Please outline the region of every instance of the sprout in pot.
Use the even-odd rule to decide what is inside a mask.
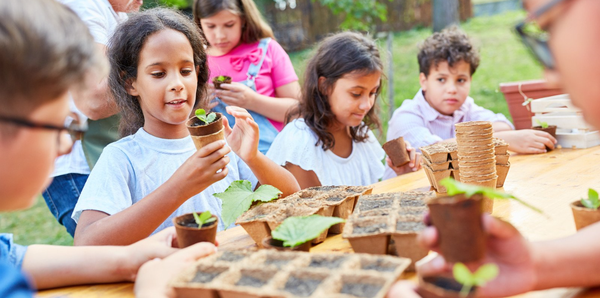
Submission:
[[[213,112],[206,114],[206,111],[203,109],[197,109],[195,112],[196,117],[203,123],[197,122],[193,123],[192,126],[208,125],[209,124],[213,122],[214,122],[218,115]]]
[[[210,226],[211,223],[216,222],[217,218],[213,217],[210,211],[207,211],[203,212],[199,215],[195,212],[192,213],[196,224],[197,224],[198,229],[199,228]]]
[[[278,198],[283,193],[279,190],[271,185],[262,185],[253,192],[251,182],[246,180],[237,180],[232,182],[230,186],[223,192],[212,194],[222,201],[222,212],[221,217],[223,221],[225,229],[229,228],[243,213],[250,209],[253,203],[258,203],[269,202]]]
[[[205,109],[197,109],[195,112],[196,117],[192,117],[186,122],[186,126],[195,145],[198,150],[210,143],[220,140],[224,140],[223,123],[221,120],[223,116],[219,113],[210,113],[207,115]]]
[[[228,76],[225,76],[221,75],[214,78],[213,79],[213,83],[216,89],[220,89],[222,90],[221,84],[226,83],[226,84],[230,84],[232,82],[232,78]]]
[[[590,188],[588,191],[588,199],[583,198],[574,202],[570,204],[572,211],[577,231],[596,222],[600,221],[600,201],[599,197],[598,192]]]
[[[307,251],[310,247],[310,243],[313,239],[317,238],[320,234],[334,225],[344,222],[343,219],[335,217],[328,217],[317,215],[306,216],[290,217],[284,220],[276,229],[272,231],[272,237],[265,238],[263,241],[263,246],[268,248],[285,249],[285,247],[291,250],[303,250]]]
[[[549,127],[547,122],[541,121],[538,119],[536,119],[536,122],[538,125],[539,126],[543,129],[545,129]]]
[[[179,247],[183,248],[199,242],[208,242],[215,243],[218,224],[218,218],[209,211],[205,211],[199,215],[195,212],[182,215],[175,217],[173,221],[176,230]]]

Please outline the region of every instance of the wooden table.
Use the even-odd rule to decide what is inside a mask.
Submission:
[[[569,203],[587,195],[587,188],[600,189],[600,169],[596,169],[600,162],[600,146],[586,149],[559,149],[545,154],[535,155],[514,155],[510,157],[511,166],[505,184],[505,190],[543,210],[546,216],[536,213],[511,200],[496,201],[493,214],[510,222],[518,228],[525,237],[533,241],[552,239],[576,233]],[[121,284],[92,285],[62,288],[39,292],[38,297],[133,297],[133,286],[130,282]],[[429,184],[423,170],[374,184],[374,193],[414,190],[429,190]],[[600,297],[600,288],[587,290],[577,288],[561,289],[533,292],[517,296],[531,298]],[[235,249],[255,246],[255,244],[240,226],[220,233],[217,237],[222,249]],[[348,241],[337,235],[329,238],[324,242],[312,248],[311,252],[333,251],[352,252]],[[414,274],[407,274],[404,278],[415,280]]]

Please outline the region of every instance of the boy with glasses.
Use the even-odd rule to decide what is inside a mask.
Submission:
[[[580,108],[586,121],[600,130],[600,85],[597,80],[600,76],[600,58],[597,53],[600,48],[600,0],[524,0],[525,7],[529,13],[528,18],[516,27],[524,42],[546,68],[546,79],[552,84],[558,84],[568,92],[574,104]],[[488,297],[503,297],[530,291],[559,287],[590,287],[600,285],[600,223],[593,224],[570,236],[554,240],[539,242],[529,242],[511,225],[487,214],[483,217],[484,227],[489,235],[487,262],[495,262],[500,268],[499,276],[482,288],[477,295]],[[449,266],[440,255],[430,261],[419,266],[418,271],[423,275],[431,275],[450,270]],[[418,297],[412,289],[413,285],[405,283],[397,283],[387,296],[409,298]],[[433,249],[437,246],[437,229],[429,227],[419,236],[424,245]]]

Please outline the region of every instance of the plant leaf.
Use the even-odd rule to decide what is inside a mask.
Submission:
[[[456,280],[460,283],[464,285],[473,285],[474,283],[474,277],[470,270],[464,264],[459,262],[460,263],[456,263],[453,267],[453,275]]]
[[[206,123],[211,123],[215,120],[216,116],[216,114],[214,113],[210,113],[206,118],[205,124]]]
[[[254,201],[268,202],[279,197],[280,191],[274,187],[267,185],[263,185],[258,188],[256,192],[252,192],[252,186],[250,181],[244,180],[237,180],[232,182],[230,186],[223,192],[212,194],[222,200],[222,212],[221,216],[226,230],[241,214],[248,210]]]
[[[498,275],[499,271],[498,266],[492,263],[488,264],[486,264],[480,267],[474,274],[474,284],[478,286],[484,286],[487,282],[492,280]]]
[[[202,213],[201,213],[199,217],[201,221],[202,225],[203,224],[207,223],[208,219],[210,219],[212,217],[212,213],[211,215],[210,211],[206,211]],[[201,226],[200,223],[199,225]]]
[[[588,199],[581,199],[581,203],[587,208],[592,209],[598,209],[600,206],[600,201],[598,196],[598,192],[597,192],[593,189],[590,188],[588,191]]]
[[[203,222],[199,215],[195,212],[193,212],[193,216],[196,223],[200,227],[201,227]]]
[[[294,247],[316,238],[325,230],[336,224],[344,222],[343,219],[335,217],[326,217],[318,215],[310,215],[312,216],[290,217],[284,220],[271,234],[274,239],[283,241],[283,245],[287,247]]]
[[[206,115],[206,111],[203,109],[198,109],[195,111],[195,115],[199,118],[200,118]]]

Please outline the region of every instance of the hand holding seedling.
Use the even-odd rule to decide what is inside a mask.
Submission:
[[[597,210],[600,206],[600,202],[598,192],[593,189],[590,188],[588,191],[588,198],[586,199],[581,198],[581,204],[587,208]]]
[[[543,121],[541,121],[538,119],[536,119],[536,123],[542,128],[544,128],[542,129],[548,128],[548,123]]]
[[[221,87],[224,90],[216,90],[216,96],[228,105],[232,106],[241,107],[246,109],[257,110],[257,108],[260,110],[260,107],[255,107],[253,105],[255,101],[255,97],[259,94],[255,91],[249,87],[241,83],[235,82],[230,83],[232,84],[222,84]]]
[[[526,129],[519,130],[514,130],[495,132],[494,136],[502,139],[509,144],[509,150],[517,153],[528,154],[538,154],[546,152],[546,147],[553,149],[557,141],[553,136],[546,132],[540,130]]]
[[[453,267],[453,275],[456,281],[457,281],[463,285],[463,286],[459,294],[463,297],[467,297],[471,291],[473,287],[482,287],[489,281],[495,278],[498,274],[498,267],[494,264],[485,264],[480,267],[473,273],[469,270],[465,264],[461,263],[456,263]]]
[[[405,142],[407,151],[409,155],[410,160],[408,164],[398,167],[394,167],[390,158],[386,156],[386,163],[398,176],[404,174],[412,172],[417,171],[421,168],[421,153],[418,153],[415,148],[412,147],[409,142]]]
[[[246,109],[238,107],[228,106],[226,109],[228,113],[237,119],[233,128],[230,128],[226,117],[223,117],[224,121],[224,130],[227,141],[228,144],[235,153],[246,163],[250,163],[258,153],[259,134],[259,130],[258,126]]]

